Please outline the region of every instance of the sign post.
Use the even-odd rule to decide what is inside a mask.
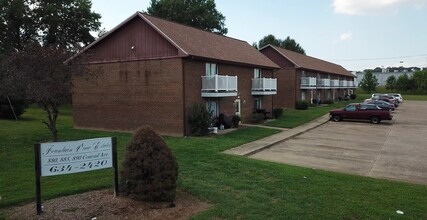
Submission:
[[[42,213],[41,198],[41,185],[40,180],[42,176],[51,176],[76,173],[103,169],[113,167],[114,169],[114,195],[117,196],[119,191],[118,180],[117,151],[117,141],[115,136],[110,138],[98,138],[76,141],[60,142],[44,143],[35,145],[35,164],[36,186],[37,212],[38,215]]]

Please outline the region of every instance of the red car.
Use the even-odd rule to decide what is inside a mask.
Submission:
[[[386,120],[392,120],[393,116],[391,115],[390,111],[386,110],[374,105],[368,104],[363,104],[353,103],[355,104],[350,104],[345,107],[346,108],[341,109],[331,110],[330,113],[330,119],[331,119],[336,122],[340,121],[344,119],[357,119],[370,120],[372,123],[377,124],[381,122],[379,121]]]

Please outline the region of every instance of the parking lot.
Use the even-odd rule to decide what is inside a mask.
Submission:
[[[393,114],[393,121],[384,121],[377,125],[366,122],[345,121],[337,122],[329,122],[317,128],[250,156],[252,158],[272,161],[300,166],[380,178],[399,180],[409,182],[427,184],[427,102],[417,101],[405,101]]]

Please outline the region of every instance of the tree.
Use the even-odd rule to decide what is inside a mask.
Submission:
[[[293,38],[292,40],[289,36],[284,40],[282,41],[280,47],[297,52],[305,55],[305,51]]]
[[[396,86],[396,77],[393,75],[392,75],[388,77],[386,81],[386,89],[391,91],[395,90]]]
[[[32,3],[28,0],[1,0],[0,5],[0,54],[10,51],[18,50],[22,50],[25,44],[29,41],[35,39],[36,33],[35,22],[32,18],[33,14],[29,6]]]
[[[165,19],[194,27],[205,30],[210,32],[217,33],[223,35],[227,34],[228,30],[225,26],[225,16],[220,13],[216,8],[215,0],[151,0],[150,6],[147,8],[147,12],[151,15],[160,17]]]
[[[65,65],[64,62],[72,55],[63,49],[52,47],[42,47],[37,43],[27,47],[23,51],[15,52],[4,58],[0,68],[8,70],[4,75],[7,80],[0,80],[0,87],[6,86],[3,83],[9,83],[10,88],[7,92],[13,96],[19,92],[28,100],[39,105],[47,114],[47,121],[41,121],[48,127],[52,134],[53,141],[58,141],[58,132],[56,123],[59,113],[59,107],[64,104],[69,102],[71,97],[72,85],[71,79],[73,75],[79,76],[87,72],[84,65],[80,65],[69,63]]]
[[[377,78],[373,75],[372,70],[371,72],[370,70],[365,73],[363,78],[360,83],[360,86],[365,92],[370,93],[376,90],[377,85],[378,87],[378,82]]]
[[[285,40],[280,39],[271,34],[269,34],[259,41],[257,46],[253,46],[256,48],[261,48],[269,44],[275,46],[276,46],[290,50],[296,52],[300,53],[305,55],[305,50],[293,39],[288,36]]]
[[[90,0],[2,0],[0,3],[0,35],[0,53],[7,51],[17,51],[21,50],[28,44],[32,42],[38,42],[43,45],[48,46],[62,47],[72,49],[78,45],[83,46],[88,44],[95,40],[90,32],[99,30],[100,24],[99,20],[101,16],[91,11],[92,4]]]
[[[424,71],[418,71],[413,74],[412,79],[415,81],[417,90],[425,94],[427,91],[427,70],[422,70]]]

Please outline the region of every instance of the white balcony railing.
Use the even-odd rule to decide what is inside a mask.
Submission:
[[[329,79],[317,79],[317,87],[320,88],[329,88],[331,85],[331,80]]]
[[[340,86],[339,81],[340,80],[331,80],[331,87],[339,87]]]
[[[317,80],[316,77],[301,77],[301,88],[315,88],[317,84]]]
[[[276,91],[277,89],[277,79],[273,78],[256,78],[252,79],[252,90],[255,91]]]
[[[238,79],[237,81],[237,76],[219,75],[216,75],[212,76],[202,76],[202,96],[205,97],[210,97],[229,96],[233,96],[237,94],[238,89],[237,85]],[[205,93],[210,93],[208,94],[203,94]],[[217,93],[216,95],[214,94]]]
[[[346,80],[340,80],[340,87],[348,87],[347,83],[348,85],[348,81]]]

